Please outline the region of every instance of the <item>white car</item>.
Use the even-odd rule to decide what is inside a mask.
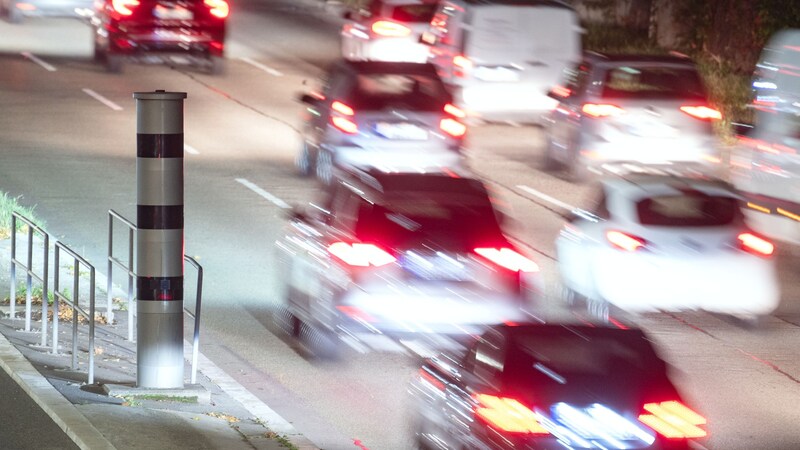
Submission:
[[[348,10],[344,16],[347,21],[343,26],[341,33],[342,57],[349,60],[363,60],[424,63],[428,59],[428,47],[419,42],[422,32],[426,30],[436,8],[438,0],[374,0],[369,5],[354,12]]]
[[[631,312],[703,310],[732,316],[751,322],[774,311],[779,303],[780,295],[773,253],[775,249],[770,241],[754,232],[745,223],[739,196],[728,184],[718,181],[651,175],[602,179],[599,199],[589,211],[578,210],[564,227],[556,241],[558,264],[567,302],[585,298],[592,313],[607,316],[610,305]]]

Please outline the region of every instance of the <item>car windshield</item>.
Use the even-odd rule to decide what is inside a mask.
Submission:
[[[408,23],[429,23],[432,19],[437,6],[434,2],[427,4],[421,4],[401,5],[393,8],[391,18],[398,21]]]
[[[354,108],[372,110],[393,107],[405,107],[413,110],[432,111],[441,111],[448,100],[446,91],[440,79],[426,75],[408,74],[361,74],[357,76],[356,85],[350,100]]]
[[[444,247],[469,250],[478,245],[495,244],[504,239],[491,204],[487,198],[454,194],[441,195],[412,193],[392,200],[384,205],[366,204],[360,210],[355,232],[360,240],[378,242],[392,248],[416,245],[427,241]]]
[[[665,98],[688,99],[705,99],[705,93],[702,83],[697,72],[690,67],[626,66],[609,69],[603,82],[602,97],[611,99],[638,98]]]
[[[639,201],[636,206],[639,222],[644,225],[690,227],[713,226],[721,226],[729,224],[741,216],[739,201],[732,197],[708,195],[697,191],[690,191],[682,194],[652,197]]]

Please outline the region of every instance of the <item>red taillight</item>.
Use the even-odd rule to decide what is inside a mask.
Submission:
[[[516,272],[539,272],[539,267],[536,263],[512,249],[508,248],[474,248],[475,253],[482,256],[496,264]]]
[[[717,110],[713,108],[706,106],[681,106],[680,109],[683,112],[689,115],[698,119],[705,120],[722,120],[722,114]]]
[[[421,381],[434,388],[441,391],[445,390],[445,385],[443,381],[427,370],[422,367],[419,371],[419,376]]]
[[[475,415],[484,421],[490,426],[504,432],[510,433],[531,434],[550,434],[538,421],[536,415],[532,410],[515,399],[484,394],[478,394],[474,397],[478,404],[475,407]]]
[[[410,28],[395,22],[381,20],[373,23],[371,29],[376,35],[387,37],[402,37],[410,35],[411,31]]]
[[[449,103],[444,106],[444,111],[449,114],[453,115],[453,116],[458,118],[462,118],[466,117],[466,113],[464,111],[452,104]]]
[[[707,432],[699,427],[707,423],[706,419],[680,402],[676,401],[665,401],[665,402],[645,404],[643,408],[647,413],[640,414],[638,419],[643,423],[666,438],[673,439],[702,438],[706,436]]]
[[[349,265],[363,267],[373,266],[377,267],[389,264],[397,260],[395,257],[374,244],[337,242],[332,244],[328,247],[328,251],[335,256]]]
[[[354,115],[354,109],[349,106],[343,103],[338,101],[334,101],[331,106],[333,110],[340,113],[345,115],[352,116]]]
[[[582,106],[582,111],[583,113],[596,118],[608,117],[613,116],[617,116],[625,113],[624,109],[612,104],[599,104],[587,103]]]
[[[468,58],[462,55],[457,55],[453,57],[454,75],[460,77],[464,77],[468,71],[472,69],[473,65],[472,61]]]
[[[125,16],[129,16],[133,14],[133,9],[140,4],[140,0],[111,0],[111,3],[114,10],[121,15]]]
[[[348,134],[356,134],[358,130],[356,123],[344,117],[334,116],[331,120],[333,125],[338,129]]]
[[[466,125],[463,124],[452,118],[445,118],[440,121],[440,129],[450,135],[454,137],[461,137],[465,135],[466,131]]]
[[[770,242],[762,238],[751,233],[742,233],[737,236],[741,250],[761,256],[771,256],[774,252],[774,245]]]
[[[214,16],[222,19],[226,18],[229,14],[229,3],[225,0],[204,0],[205,5],[210,8],[210,13]]]
[[[606,234],[608,241],[617,248],[628,251],[635,251],[646,247],[646,242],[644,239],[637,237],[618,231],[608,231]]]

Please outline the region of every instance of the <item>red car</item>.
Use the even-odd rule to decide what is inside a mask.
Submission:
[[[212,74],[224,72],[224,49],[227,19],[230,12],[230,6],[227,0],[95,0],[95,13],[91,20],[93,28],[95,59],[103,63],[109,72],[120,72],[125,61],[149,57],[169,57],[178,56],[207,67]]]

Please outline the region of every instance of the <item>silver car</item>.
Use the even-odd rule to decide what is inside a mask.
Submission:
[[[20,23],[26,17],[87,17],[91,15],[93,10],[93,0],[28,0],[24,1],[8,0],[0,0],[0,12],[10,23]]]
[[[721,119],[721,113],[709,103],[704,85],[694,63],[688,58],[681,55],[652,56],[646,55],[608,55],[588,53],[581,63],[566,72],[565,85],[555,87],[549,94],[560,102],[546,119],[547,141],[545,152],[545,168],[552,170],[564,167],[572,181],[583,181],[591,172],[602,172],[630,165],[647,168],[655,166],[671,171],[689,171],[717,174],[720,164],[720,149],[713,128],[713,122]]]

